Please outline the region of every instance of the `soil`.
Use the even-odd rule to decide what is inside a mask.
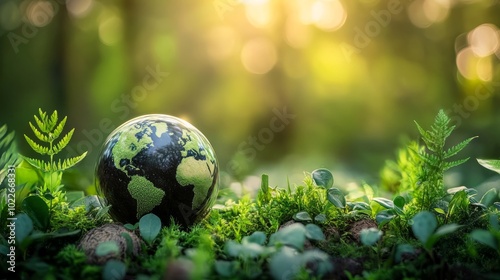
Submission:
[[[361,231],[364,229],[373,228],[377,228],[377,226],[376,222],[370,219],[363,219],[358,221],[357,221],[350,226],[349,232],[352,237],[357,243],[361,243],[360,236]]]

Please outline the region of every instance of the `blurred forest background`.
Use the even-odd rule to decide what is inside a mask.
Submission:
[[[68,155],[90,151],[80,166],[89,184],[100,146],[111,131],[126,120],[143,114],[162,113],[184,118],[201,130],[214,146],[223,171],[238,179],[265,171],[282,187],[288,175],[292,182],[300,182],[304,171],[322,167],[330,168],[341,182],[350,180],[376,182],[386,159],[396,159],[396,150],[406,138],[417,139],[418,135],[413,120],[417,120],[423,127],[429,127],[439,109],[444,108],[457,126],[454,142],[475,135],[480,135],[462,155],[472,157],[453,182],[473,187],[494,175],[477,164],[475,158],[500,158],[500,3],[496,0],[357,0],[272,0],[148,1],[126,0],[1,0],[0,5],[0,87],[1,101],[0,120],[16,133],[21,152],[32,156],[22,136],[31,133],[28,124],[40,108],[50,113],[55,109],[68,117],[67,129],[74,126],[76,130]]]

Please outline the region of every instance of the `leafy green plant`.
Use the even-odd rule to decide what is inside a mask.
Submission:
[[[475,229],[470,233],[470,237],[474,240],[493,249],[500,255],[500,231],[499,218],[497,214],[490,214],[489,219],[489,230],[481,229]]]
[[[416,205],[420,209],[431,209],[432,205],[445,195],[445,189],[443,181],[444,171],[466,162],[469,158],[451,161],[446,161],[465,148],[475,137],[469,138],[452,147],[445,149],[446,141],[456,127],[450,124],[450,118],[445,114],[443,110],[440,110],[431,126],[430,130],[425,130],[415,121],[418,130],[425,145],[425,149],[420,149],[415,151],[424,163],[419,172],[419,184],[413,189],[413,195]]]
[[[19,164],[20,160],[18,156],[17,145],[15,141],[15,132],[12,131],[8,133],[7,125],[2,125],[0,128],[0,155],[1,153],[0,160],[0,186],[4,180],[8,173],[9,166],[15,166]]]
[[[438,228],[438,223],[436,218],[434,214],[428,211],[422,211],[415,215],[412,219],[412,229],[415,236],[421,243],[423,247],[432,258],[434,256],[432,250],[435,244],[439,239],[445,235],[453,233],[461,227],[460,225],[453,223],[444,225]]]
[[[406,203],[406,199],[402,196],[399,195],[394,198],[394,200],[390,200],[386,198],[380,197],[375,197],[371,200],[382,206],[384,210],[378,212],[375,217],[378,224],[382,226],[390,221],[396,217],[405,217],[405,213],[403,210]]]
[[[87,152],[75,157],[55,160],[55,156],[61,152],[69,143],[74,133],[74,128],[59,139],[66,123],[67,117],[58,122],[58,114],[55,110],[50,116],[39,108],[39,116],[34,115],[36,126],[29,122],[31,128],[37,139],[48,146],[40,145],[25,134],[24,136],[31,149],[42,156],[48,156],[48,160],[38,159],[22,156],[23,159],[39,171],[43,182],[39,188],[40,194],[50,194],[54,197],[58,197],[62,196],[61,187],[62,172],[72,167],[82,160],[86,156]]]
[[[263,273],[263,268],[267,262],[271,274],[275,279],[292,278],[298,274],[301,270],[305,270],[308,262],[315,262],[318,266],[317,271],[311,272],[319,276],[323,275],[332,270],[328,255],[319,250],[304,250],[306,240],[313,240],[320,241],[325,239],[324,235],[320,228],[313,224],[302,225],[301,223],[295,223],[281,229],[270,236],[268,244],[266,233],[257,231],[248,236],[243,237],[241,243],[231,240],[227,241],[224,250],[231,259],[229,260],[217,260],[215,264],[215,268],[217,272],[221,277],[254,279],[261,277]]]
[[[500,173],[500,160],[488,159],[477,159],[478,163],[484,167],[495,172]]]

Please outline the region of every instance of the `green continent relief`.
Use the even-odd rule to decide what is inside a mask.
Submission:
[[[118,141],[112,149],[113,160],[115,167],[122,171],[126,172],[126,167],[119,164],[122,159],[127,159],[132,163],[132,158],[144,149],[148,148],[153,142],[151,136],[153,132],[151,127],[155,127],[156,131],[155,133],[157,137],[159,137],[168,130],[167,124],[163,123],[153,123],[148,126],[136,127],[131,127],[130,130],[123,132],[119,137]],[[135,135],[143,131],[143,135],[139,140]],[[136,167],[132,165],[132,164],[128,164],[129,167]]]
[[[193,199],[192,204],[193,209],[199,208],[207,195],[208,191],[212,184],[213,180],[212,176],[214,168],[214,164],[209,160],[197,160],[193,157],[182,158],[182,162],[178,165],[176,175],[176,179],[181,186],[194,185],[194,195]]]
[[[158,188],[156,188],[152,182],[141,176],[133,175],[127,188],[132,197],[137,200],[137,217],[138,219],[145,214],[150,212],[152,210],[157,206],[160,205],[162,200],[165,195],[164,191]]]

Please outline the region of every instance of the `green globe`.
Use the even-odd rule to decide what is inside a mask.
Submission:
[[[141,116],[126,122],[113,131],[108,137],[100,153],[96,167],[96,189],[104,205],[111,205],[110,214],[114,220],[123,223],[136,223],[144,214],[155,213],[161,220],[164,225],[169,225],[172,219],[177,223],[184,226],[190,226],[205,217],[216,198],[218,191],[218,163],[213,149],[206,137],[198,130],[186,121],[167,115],[154,114]]]

